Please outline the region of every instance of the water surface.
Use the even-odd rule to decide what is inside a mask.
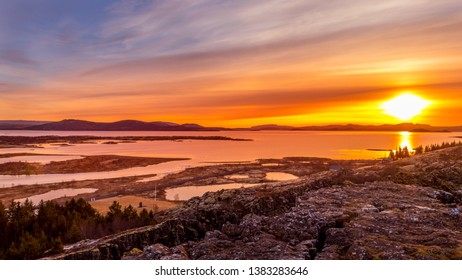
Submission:
[[[12,176],[4,175],[0,176],[0,187],[10,187],[16,185],[53,183],[65,181],[110,178],[138,175],[158,174],[158,176],[146,180],[157,180],[170,173],[181,171],[188,167],[207,165],[216,162],[233,162],[254,161],[258,159],[292,157],[324,157],[336,159],[375,159],[389,156],[387,150],[391,150],[404,145],[412,147],[456,140],[452,137],[461,133],[420,133],[398,132],[328,132],[306,131],[216,131],[198,132],[104,131],[0,131],[0,135],[42,136],[47,135],[57,135],[62,136],[75,135],[122,136],[228,136],[226,137],[251,139],[254,141],[223,141],[201,140],[166,141],[141,141],[134,143],[120,143],[116,145],[107,145],[99,143],[82,144],[70,146],[62,146],[46,145],[43,149],[26,148],[0,149],[0,153],[33,152],[59,155],[64,154],[72,156],[89,155],[110,155],[191,158],[191,160],[170,162],[144,167],[132,168],[118,171],[71,174],[48,174],[24,176]],[[34,160],[48,161],[46,157],[35,156]],[[371,151],[366,149],[381,149],[385,151]]]
[[[83,157],[75,155],[70,156],[64,155],[30,155],[28,156],[17,156],[5,158],[0,158],[0,164],[6,163],[9,162],[27,162],[31,163],[33,162],[43,164],[47,164],[53,161],[64,161],[76,159],[80,159]]]
[[[281,172],[270,172],[266,173],[266,178],[268,180],[282,181],[291,180],[297,179],[298,177],[292,174]]]
[[[25,198],[20,199],[16,199],[15,202],[25,203],[26,199],[32,202],[32,204],[37,205],[43,200],[44,201],[52,200],[57,198],[64,197],[70,197],[85,193],[92,193],[97,191],[99,189],[91,188],[83,188],[75,189],[65,188],[63,189],[55,190],[47,192],[47,193],[36,195]]]
[[[184,201],[197,196],[201,196],[207,192],[214,192],[227,189],[232,189],[250,187],[258,184],[228,183],[230,184],[209,185],[201,186],[188,186],[169,189],[166,190],[166,199],[173,201]]]

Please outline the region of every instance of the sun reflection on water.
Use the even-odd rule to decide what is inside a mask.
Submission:
[[[400,143],[399,146],[401,148],[407,147],[409,151],[413,151],[413,147],[411,142],[410,140],[412,133],[407,131],[404,131],[399,133],[400,135],[400,140],[399,138]]]

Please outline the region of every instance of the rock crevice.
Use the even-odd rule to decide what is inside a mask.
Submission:
[[[404,161],[361,170],[321,172],[292,182],[267,184],[251,188],[227,190],[206,194],[199,198],[193,198],[180,207],[159,213],[156,219],[157,225],[129,231],[104,238],[88,246],[75,249],[54,257],[60,259],[462,259],[462,220],[458,194],[461,186],[450,185],[450,191],[446,191],[439,185],[429,186],[433,175],[441,182],[457,182],[452,179],[459,170],[458,164],[453,164],[454,169],[447,163],[428,160],[445,152],[439,150],[439,154],[412,158],[412,168],[407,167],[410,162]],[[449,149],[445,153],[459,154],[458,163],[462,160],[462,149]],[[449,177],[445,178],[441,173],[433,170],[434,165],[445,169]],[[412,184],[402,184],[405,177],[412,178]],[[389,174],[392,169],[399,173]]]

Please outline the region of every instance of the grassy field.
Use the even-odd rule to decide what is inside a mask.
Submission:
[[[148,211],[153,210],[154,212],[163,210],[175,207],[182,202],[165,201],[161,201],[142,197],[138,196],[128,195],[126,196],[120,196],[103,199],[98,200],[89,202],[92,207],[102,214],[106,214],[108,210],[110,205],[115,201],[119,203],[123,208],[132,205],[138,211],[142,211],[140,210],[145,209]],[[140,203],[142,203],[142,207],[138,207]]]

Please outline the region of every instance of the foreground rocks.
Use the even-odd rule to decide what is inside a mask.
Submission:
[[[291,182],[267,184],[252,188],[229,190],[206,194],[202,197],[191,199],[182,206],[159,214],[156,226],[137,229],[101,239],[89,246],[74,249],[53,258],[74,259],[379,259],[462,259],[462,210],[459,197],[462,174],[460,168],[462,148],[453,148],[406,160],[353,170],[324,171]],[[409,178],[409,183],[403,182],[404,178]]]

